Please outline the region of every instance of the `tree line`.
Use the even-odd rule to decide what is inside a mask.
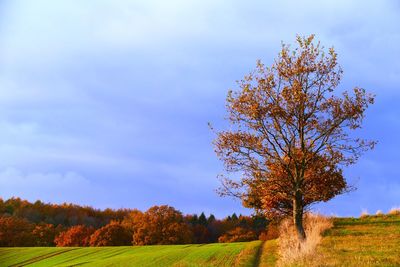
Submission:
[[[222,219],[218,219],[212,214],[207,217],[204,213],[183,215],[179,210],[166,205],[154,206],[143,212],[136,209],[109,209],[101,210],[90,207],[70,204],[51,204],[38,201],[33,203],[19,198],[11,198],[5,201],[0,198],[0,246],[106,246],[172,244],[206,243],[219,242],[236,242],[272,238],[275,234],[267,231],[268,222],[263,216],[246,216],[233,214]]]

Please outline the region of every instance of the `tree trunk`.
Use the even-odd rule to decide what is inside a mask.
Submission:
[[[300,241],[304,241],[306,238],[306,236],[303,225],[303,207],[302,194],[298,189],[293,200],[293,215],[294,225],[296,229],[297,234]]]

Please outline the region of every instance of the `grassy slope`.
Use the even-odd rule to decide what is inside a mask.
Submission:
[[[400,216],[387,215],[381,216],[369,216],[362,218],[339,218],[335,219],[333,228],[326,233],[318,250],[322,256],[318,260],[322,266],[400,266]]]
[[[261,244],[260,240],[255,242],[220,244],[194,245],[158,246],[128,247],[79,248],[4,248],[0,249],[0,266],[69,266],[73,265],[86,266],[94,266],[98,267],[103,266],[254,266],[257,261],[257,253]]]

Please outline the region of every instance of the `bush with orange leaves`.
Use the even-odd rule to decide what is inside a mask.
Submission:
[[[160,245],[171,244],[187,244],[193,242],[193,235],[187,223],[185,223],[182,214],[172,207],[165,205],[161,206],[156,206],[152,207],[144,213],[137,213],[134,222],[133,229],[133,245],[149,245],[156,244]]]
[[[132,244],[132,232],[125,228],[121,223],[114,221],[101,228],[95,231],[92,235],[90,239],[90,246],[124,246]]]
[[[241,227],[236,227],[236,228],[230,231],[229,231],[218,238],[218,242],[222,243],[237,242],[243,242],[255,240],[257,239],[257,237],[256,233],[252,230]]]
[[[94,231],[94,227],[89,227],[82,225],[78,225],[70,228],[66,231],[62,232],[55,238],[54,243],[59,247],[85,246],[89,246],[90,242],[90,238]]]

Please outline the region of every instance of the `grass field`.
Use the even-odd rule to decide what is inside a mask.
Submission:
[[[259,257],[260,241],[238,243],[195,245],[146,246],[136,247],[68,248],[4,248],[0,249],[0,266],[109,266],[253,266],[258,265]]]
[[[154,246],[130,247],[75,248],[0,248],[0,266],[94,266],[98,267],[105,266],[175,266],[179,267],[190,266],[275,266],[278,258],[277,251],[278,243],[275,239],[263,243],[259,241],[222,244],[188,245]],[[327,232],[318,248],[318,253],[303,264],[307,266],[400,266],[400,216],[388,215],[370,216],[362,218],[334,218],[334,227]]]
[[[400,216],[396,215],[382,215],[378,216],[368,216],[361,218],[338,218],[334,220],[334,227],[326,233],[319,248],[319,251],[322,256],[319,261],[323,263],[323,266],[400,266]]]

